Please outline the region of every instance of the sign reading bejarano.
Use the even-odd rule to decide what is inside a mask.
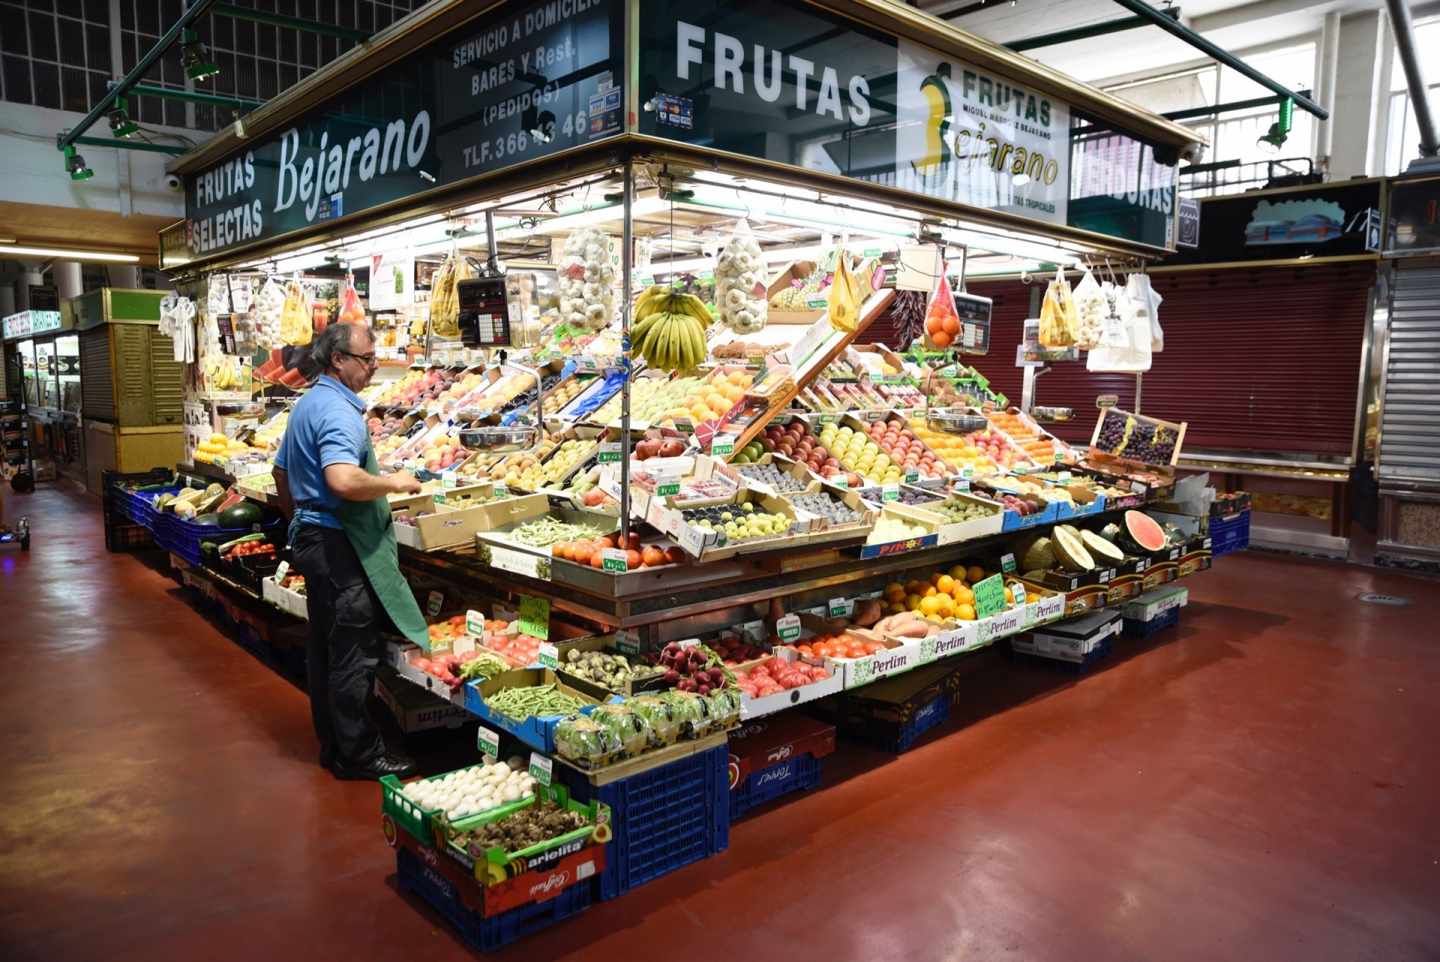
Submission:
[[[619,5],[605,0],[543,0],[504,9],[469,25],[378,73],[263,143],[191,178],[186,183],[187,235],[192,252],[200,256],[251,241],[282,235],[324,220],[344,216],[449,183],[618,133],[621,128],[619,71],[610,54],[619,50]]]

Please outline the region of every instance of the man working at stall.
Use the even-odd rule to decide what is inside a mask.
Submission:
[[[305,578],[310,635],[307,650],[307,674],[313,723],[320,742],[320,764],[342,779],[377,779],[385,774],[405,775],[413,771],[413,762],[386,747],[367,706],[381,645],[380,629],[390,624],[411,640],[428,647],[427,629],[400,567],[386,494],[419,492],[420,484],[408,471],[380,476],[364,416],[365,404],[356,393],[369,383],[377,366],[372,330],[362,325],[334,324],[318,335],[312,347],[311,360],[324,373],[294,407],[276,458],[274,475],[282,509],[289,518],[293,564]]]

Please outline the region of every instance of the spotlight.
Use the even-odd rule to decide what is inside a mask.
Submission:
[[[182,64],[188,77],[195,82],[203,81],[220,73],[220,67],[212,61],[209,46],[199,39],[198,35],[193,29],[187,29],[182,32]]]
[[[66,159],[66,169],[72,181],[82,181],[93,177],[94,173],[87,165],[83,157],[77,151],[74,145],[67,145],[64,149],[64,155]]]
[[[1277,153],[1283,147],[1292,128],[1294,104],[1293,99],[1287,98],[1280,101],[1278,118],[1270,127],[1266,134],[1257,139],[1257,147],[1263,151],[1272,154]]]
[[[109,115],[109,124],[112,134],[118,138],[127,138],[139,131],[140,126],[129,117],[127,107],[127,100],[123,97],[117,97],[113,108]]]

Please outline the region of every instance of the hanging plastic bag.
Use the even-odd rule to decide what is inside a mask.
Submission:
[[[1100,345],[1087,355],[1087,370],[1097,372],[1142,373],[1150,369],[1152,360],[1148,335],[1148,320],[1122,287],[1106,283],[1107,299],[1113,298],[1113,305],[1107,317],[1105,334]]]
[[[924,326],[926,347],[942,351],[952,346],[960,336],[961,324],[955,305],[953,291],[943,269],[926,308]]]
[[[1163,298],[1152,286],[1148,275],[1140,273],[1131,274],[1125,290],[1130,298],[1145,312],[1148,322],[1151,351],[1155,353],[1163,351],[1163,332],[1158,321],[1158,308]]]
[[[1095,279],[1092,273],[1087,269],[1074,290],[1073,297],[1078,321],[1075,341],[1078,348],[1085,350],[1091,350],[1099,344],[1104,331],[1104,320],[1108,310],[1107,300],[1101,286]]]
[[[284,303],[282,308],[280,322],[280,338],[286,345],[303,346],[310,344],[313,335],[312,314],[308,300],[299,281],[292,279],[286,286]]]
[[[1040,345],[1045,348],[1056,349],[1071,347],[1076,343],[1076,333],[1078,326],[1071,290],[1062,270],[1048,286],[1042,306],[1038,336]]]
[[[861,295],[859,281],[849,268],[849,255],[842,247],[838,253],[833,281],[827,299],[827,306],[830,323],[835,329],[846,332],[852,332],[858,329]]]
[[[715,272],[717,309],[721,323],[740,334],[751,334],[763,329],[767,321],[768,304],[763,261],[760,250],[746,219],[741,218],[731,238],[718,254]]]
[[[358,324],[364,326],[368,326],[368,319],[354,286],[353,275],[347,275],[341,295],[338,323]]]
[[[467,259],[457,251],[452,251],[433,275],[429,311],[431,331],[435,337],[460,338],[459,321],[458,282],[471,277]]]

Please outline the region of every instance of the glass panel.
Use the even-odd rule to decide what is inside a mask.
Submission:
[[[1315,89],[1316,46],[1312,43],[1253,55],[1242,58],[1252,67],[1290,89]],[[1220,72],[1219,101],[1223,103],[1274,95],[1270,89],[1229,68],[1222,68]]]
[[[1160,246],[1167,245],[1174,207],[1176,172],[1175,157],[1158,158],[1153,147],[1123,133],[1086,123],[1075,136],[1071,149],[1071,172],[1068,222],[1071,226]]]

